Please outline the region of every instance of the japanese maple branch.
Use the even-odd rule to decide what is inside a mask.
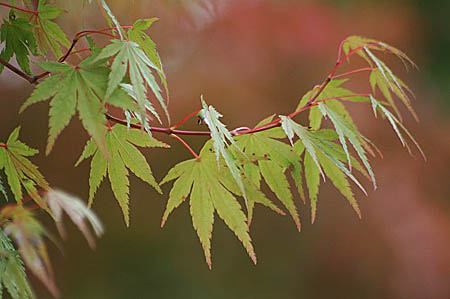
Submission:
[[[40,12],[32,10],[26,8],[22,8],[7,4],[3,3],[0,3],[0,6],[10,7],[9,8],[18,10],[29,13],[36,15]]]
[[[33,76],[28,75],[2,58],[0,58],[0,64],[4,65],[7,68],[32,84],[35,82],[35,77]]]

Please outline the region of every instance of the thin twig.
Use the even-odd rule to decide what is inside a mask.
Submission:
[[[35,77],[29,75],[25,73],[19,69],[2,58],[0,58],[0,64],[4,65],[4,66],[12,71],[32,84],[35,82]]]
[[[170,136],[175,138],[181,142],[193,155],[197,160],[200,159],[199,155],[195,153],[195,151],[180,137],[175,134],[172,133]]]
[[[0,6],[10,7],[9,8],[18,10],[29,13],[36,15],[40,14],[39,13],[38,11],[31,10],[26,8],[22,8],[18,7],[3,3],[0,3]]]

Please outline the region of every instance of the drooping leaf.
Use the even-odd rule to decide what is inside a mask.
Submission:
[[[135,146],[148,147],[167,147],[169,146],[147,135],[136,129],[128,129],[121,125],[115,125],[106,133],[106,142],[109,160],[103,156],[94,142],[89,141],[77,162],[77,166],[83,160],[92,156],[91,167],[89,182],[90,187],[89,194],[89,205],[91,205],[96,191],[105,176],[108,175],[113,192],[122,210],[127,227],[129,224],[129,213],[128,209],[129,189],[128,170],[161,193],[161,189],[152,174],[151,169],[145,158]]]
[[[351,164],[350,155],[348,151],[346,143],[346,138],[351,143],[369,174],[374,187],[376,190],[376,182],[374,174],[369,163],[363,147],[360,140],[363,139],[361,135],[354,125],[347,121],[335,112],[324,103],[319,103],[319,107],[323,115],[329,117],[333,124],[339,137],[339,139],[346,154],[349,165],[351,171]]]
[[[190,211],[192,217],[193,225],[197,233],[203,248],[207,264],[211,269],[211,255],[210,250],[215,210],[219,216],[234,233],[241,242],[255,264],[256,258],[248,231],[248,225],[244,214],[239,203],[232,193],[225,188],[221,183],[219,177],[219,167],[214,157],[214,154],[209,151],[211,143],[207,143],[200,153],[200,158],[182,162],[174,166],[169,172],[162,182],[166,182],[176,179],[170,195],[165,214],[163,217],[163,225],[170,212],[181,204],[185,198],[189,197]],[[221,168],[227,167],[224,163]]]
[[[258,133],[244,135],[236,137],[238,145],[250,159],[244,160],[244,180],[250,180],[257,192],[260,187],[260,181],[262,177],[269,187],[275,194],[280,201],[286,208],[294,221],[299,232],[301,227],[299,216],[290,189],[286,172],[290,169],[291,175],[295,181],[301,198],[304,200],[304,196],[302,179],[303,175],[301,170],[300,157],[295,154],[290,146],[274,138],[280,138],[280,128],[276,128]],[[267,206],[273,210],[279,213],[279,209],[269,200],[266,200],[261,197],[260,193],[250,190],[250,193],[255,195],[260,198],[259,203]],[[248,207],[249,218],[251,219],[253,205]],[[263,120],[257,127],[268,121]],[[245,183],[246,186],[251,184]]]
[[[214,107],[207,105],[202,96],[201,99],[203,109],[200,111],[199,115],[204,121],[207,125],[211,133],[211,138],[213,142],[213,146],[216,156],[216,160],[218,164],[221,156],[224,160],[228,168],[239,187],[245,199],[246,198],[245,191],[240,172],[237,165],[236,157],[233,153],[229,148],[230,144],[240,151],[235,142],[231,134],[223,123],[218,119],[222,117],[222,115],[216,111]]]
[[[77,198],[62,191],[50,189],[45,196],[50,209],[54,216],[58,230],[63,238],[66,236],[62,221],[63,212],[65,212],[82,233],[88,242],[91,248],[95,248],[95,241],[90,232],[86,224],[86,219],[92,226],[97,237],[103,235],[103,226],[95,214],[86,206],[84,202]]]
[[[411,134],[401,122],[386,108],[378,101],[372,96],[370,98],[374,112],[375,117],[377,116],[376,112],[379,110],[383,116],[387,118],[393,129],[400,140],[403,146],[407,148],[411,154],[411,151],[399,128],[401,128],[403,131],[411,140],[415,145],[421,154],[425,161],[426,160],[426,156],[418,143]]]

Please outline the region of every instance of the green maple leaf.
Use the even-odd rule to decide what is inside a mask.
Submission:
[[[10,20],[5,19],[0,29],[0,40],[6,44],[0,54],[0,57],[7,61],[9,61],[14,54],[19,67],[26,73],[31,75],[31,72],[29,64],[29,58],[30,53],[36,56],[38,55],[36,41],[32,30],[33,26],[26,18],[15,18],[11,13],[9,19]],[[0,67],[0,74],[4,67],[2,64]]]
[[[248,223],[239,203],[230,191],[221,183],[219,175],[220,170],[213,153],[211,153],[211,143],[207,143],[203,148],[198,159],[194,159],[182,162],[174,166],[168,173],[161,183],[162,184],[172,180],[176,180],[170,193],[165,213],[164,212],[162,226],[171,212],[189,197],[190,211],[192,218],[193,225],[201,242],[207,264],[211,269],[211,242],[215,211],[242,243],[254,263],[256,263],[256,258],[250,236],[248,230]],[[227,166],[223,165],[222,168]]]
[[[304,194],[302,180],[303,176],[299,156],[296,155],[291,147],[275,138],[284,138],[285,136],[280,128],[276,128],[264,132],[244,135],[237,137],[237,144],[244,152],[248,156],[250,160],[243,160],[244,164],[244,177],[248,179],[253,177],[253,183],[259,191],[261,178],[263,178],[271,190],[288,210],[296,225],[300,232],[301,225],[296,206],[293,199],[286,173],[289,168],[291,175],[294,178],[298,191],[304,202]],[[269,201],[265,201],[261,203],[276,211],[273,204]],[[260,122],[256,127],[258,127],[268,122],[273,117],[270,117]],[[253,205],[249,205],[249,218],[251,219]]]
[[[352,36],[347,38],[343,45],[344,54],[348,54],[352,50],[358,47],[363,47],[363,51],[358,51],[357,54],[363,58],[370,66],[375,67],[370,76],[370,82],[374,92],[377,85],[381,91],[390,105],[391,105],[399,119],[402,120],[401,114],[392,97],[394,93],[403,103],[408,109],[415,119],[418,120],[417,114],[412,107],[410,97],[408,96],[408,92],[412,94],[408,86],[397,77],[393,73],[387,65],[375,55],[372,51],[380,51],[394,54],[403,62],[406,68],[410,65],[417,68],[414,62],[404,53],[398,49],[385,43],[379,41],[358,36]]]
[[[199,112],[199,116],[207,125],[211,133],[211,138],[213,142],[213,146],[216,156],[216,160],[219,166],[219,158],[222,157],[226,164],[229,171],[231,172],[232,176],[238,185],[243,195],[246,200],[245,188],[238,168],[236,155],[230,150],[229,144],[233,145],[235,149],[240,150],[231,134],[223,123],[218,119],[222,117],[222,115],[216,111],[214,107],[207,105],[202,96],[201,99],[203,109]]]
[[[339,134],[334,133],[330,135],[329,130],[322,131],[309,130],[291,120],[289,117],[281,116],[282,126],[287,136],[292,142],[295,135],[300,138],[295,142],[294,147],[295,152],[300,156],[304,153],[304,166],[306,183],[311,203],[311,207],[312,223],[315,220],[317,207],[317,198],[320,182],[320,174],[325,181],[325,176],[329,177],[338,190],[343,194],[360,217],[360,212],[358,206],[349,186],[347,178],[351,179],[366,195],[365,190],[359,182],[350,171],[345,166],[343,162],[349,160],[355,168],[370,178],[365,169],[351,155],[347,156],[347,153],[339,148],[332,140],[339,138]]]
[[[63,55],[61,47],[69,48],[71,44],[67,38],[63,30],[54,22],[52,20],[60,16],[65,11],[61,8],[47,4],[45,0],[40,0],[37,9],[38,13],[37,16],[32,16],[29,21],[34,25],[33,29],[35,34],[38,47],[43,54],[47,54],[49,50],[54,53],[57,58],[61,57]]]
[[[0,231],[0,251],[2,254],[0,257],[0,295],[2,294],[2,290],[4,286],[13,299],[32,298],[36,298],[29,284],[22,260],[19,254],[10,240],[1,229]]]
[[[149,19],[138,20],[134,23],[132,28],[128,30],[128,36],[130,40],[138,44],[153,64],[157,66],[156,70],[161,81],[165,89],[166,94],[169,102],[169,93],[167,81],[166,76],[163,70],[163,67],[161,59],[157,50],[155,42],[145,33],[145,30],[148,30],[153,23],[159,19],[157,18],[151,18]]]
[[[319,103],[319,108],[323,115],[329,117],[333,124],[339,137],[339,140],[346,154],[349,165],[351,171],[351,165],[350,154],[348,151],[346,141],[348,139],[357,153],[363,164],[366,168],[369,174],[374,187],[376,190],[376,182],[374,174],[369,163],[364,149],[360,141],[362,139],[367,139],[361,135],[354,125],[347,121],[337,113],[328,106],[323,103]]]
[[[26,190],[27,193],[38,205],[47,210],[46,204],[43,202],[36,188],[37,187],[47,190],[49,186],[42,174],[38,171],[38,167],[28,160],[27,157],[32,156],[38,153],[38,150],[32,148],[18,140],[20,129],[18,126],[10,135],[4,147],[0,147],[0,169],[4,169],[7,179],[8,184],[14,197],[17,202],[22,202],[23,196],[22,188]]]
[[[161,123],[160,117],[151,103],[147,98],[147,89],[145,84],[148,85],[159,102],[170,123],[170,117],[168,111],[167,105],[162,97],[160,88],[155,78],[152,73],[152,69],[162,73],[162,70],[149,59],[144,51],[140,48],[139,44],[132,41],[122,40],[111,40],[111,44],[102,49],[95,61],[115,56],[114,60],[111,66],[106,94],[106,99],[110,96],[123,80],[128,70],[130,81],[130,94],[137,102],[140,109],[139,114],[144,124],[147,120],[146,111],[150,111]]]
[[[103,179],[107,174],[110,181],[113,192],[122,210],[126,225],[129,226],[129,210],[128,206],[129,196],[129,183],[128,176],[130,171],[161,193],[161,189],[152,174],[151,169],[145,158],[135,146],[146,147],[169,147],[165,144],[136,129],[128,129],[124,126],[120,125],[115,125],[107,132],[106,139],[106,144],[109,160],[104,157],[100,151],[98,146],[91,139],[86,145],[81,155],[76,164],[77,165],[82,161],[92,156],[89,183],[90,187],[89,194],[89,206],[92,205],[94,196],[96,191]]]
[[[101,62],[96,64],[92,63],[92,56],[81,62],[76,68],[63,63],[47,62],[38,64],[44,69],[54,74],[41,82],[34,90],[31,95],[20,108],[20,113],[31,105],[40,102],[50,99],[49,122],[49,135],[45,154],[49,154],[54,145],[57,137],[61,132],[69,123],[71,119],[77,111],[84,127],[92,137],[106,157],[107,156],[105,140],[106,128],[106,119],[103,113],[106,111],[104,105],[107,103],[122,108],[137,110],[136,106],[129,96],[122,89],[116,89],[110,97],[106,98],[105,95],[108,78],[110,72],[108,68],[103,66]]]
[[[376,118],[377,114],[377,111],[380,111],[383,116],[387,118],[393,129],[400,140],[403,146],[406,147],[411,155],[411,150],[408,144],[402,134],[401,130],[408,136],[415,145],[421,154],[425,161],[426,160],[426,156],[418,143],[412,135],[400,121],[380,102],[376,100],[372,95],[370,98],[372,105],[373,111]]]
[[[345,80],[331,80],[316,99],[315,102],[318,102],[332,97],[336,97],[355,94],[353,92],[340,86],[348,80],[344,79]],[[353,97],[344,97],[327,101],[323,103],[329,106],[343,116],[347,120],[353,124],[353,121],[350,114],[342,103],[338,102],[341,100],[355,102],[366,102],[370,101],[367,98],[359,96],[355,96]],[[323,118],[322,114],[317,106],[309,108],[309,115],[310,127],[315,130],[319,129],[321,126]],[[317,92],[317,88],[315,91],[310,91],[305,94],[300,101],[298,106],[296,110],[298,110],[306,105],[308,101],[311,97],[311,92],[313,96]]]

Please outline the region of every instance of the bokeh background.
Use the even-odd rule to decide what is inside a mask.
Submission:
[[[326,183],[320,188],[318,218],[311,226],[309,208],[298,201],[304,230],[299,234],[290,218],[277,215],[259,206],[252,225],[252,235],[259,262],[255,267],[233,234],[216,218],[212,244],[213,270],[209,270],[204,261],[203,252],[193,229],[186,203],[174,212],[163,230],[159,226],[170,186],[164,186],[164,196],[159,195],[135,177],[131,177],[131,228],[125,228],[120,211],[107,182],[103,183],[96,197],[94,208],[106,226],[106,235],[99,241],[97,250],[91,251],[76,229],[70,226],[70,237],[63,245],[63,253],[50,244],[57,281],[65,298],[450,298],[450,71],[449,0],[426,0],[379,1],[345,0],[285,1],[265,0],[194,0],[110,1],[111,7],[123,25],[132,23],[135,19],[158,16],[160,20],[150,29],[151,36],[156,41],[165,66],[171,94],[170,108],[173,120],[177,120],[200,107],[200,93],[225,116],[223,120],[231,127],[250,126],[272,113],[285,114],[295,108],[300,97],[315,84],[321,82],[334,64],[339,41],[350,35],[357,34],[385,41],[406,51],[421,68],[407,73],[396,59],[386,58],[418,95],[414,103],[420,118],[419,124],[405,113],[405,123],[419,140],[429,160],[425,163],[418,154],[410,158],[394,135],[387,123],[373,118],[370,109],[356,104],[350,107],[362,132],[376,143],[385,155],[371,160],[380,187],[366,197],[354,188],[364,216],[360,221],[350,207],[334,188]],[[0,140],[4,140],[16,125],[22,125],[22,140],[42,150],[46,143],[48,105],[36,105],[19,116],[16,112],[33,88],[6,69],[0,77]],[[87,199],[89,162],[73,168],[87,138],[77,118],[73,119],[48,157],[42,153],[33,159],[53,185]],[[70,35],[82,29],[105,28],[105,23],[95,3],[82,9],[78,1],[60,1],[69,11],[59,22]],[[173,145],[171,150],[145,150],[156,178],[160,180],[171,166],[191,155],[175,141],[160,137]],[[367,73],[355,76],[351,87],[362,92],[369,89]],[[34,287],[41,299],[50,297],[43,286],[34,280]],[[202,136],[187,139],[197,151],[205,140]],[[360,65],[359,59],[352,59],[353,67],[343,67],[347,71]],[[197,124],[192,120],[185,128],[196,128]],[[52,226],[48,216],[41,220]]]

